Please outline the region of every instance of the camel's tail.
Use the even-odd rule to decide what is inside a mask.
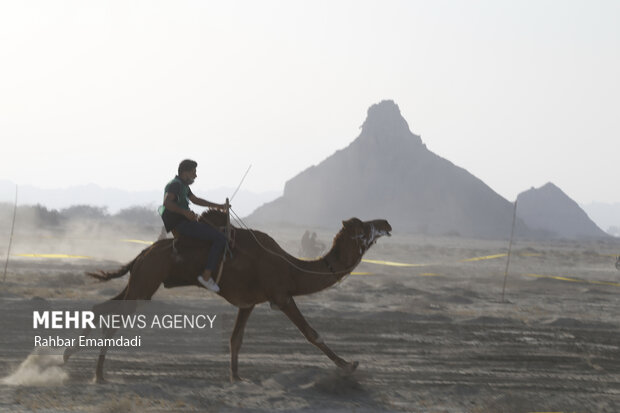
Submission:
[[[108,281],[112,279],[121,277],[129,272],[135,261],[135,260],[114,271],[109,271],[107,272],[100,270],[96,272],[86,272],[86,274],[97,279],[101,281]]]
[[[86,272],[86,274],[97,279],[101,281],[108,281],[112,279],[119,278],[128,273],[132,268],[134,264],[149,248],[146,248],[137,256],[130,262],[123,266],[117,270],[113,271],[104,271],[100,270],[96,272]]]

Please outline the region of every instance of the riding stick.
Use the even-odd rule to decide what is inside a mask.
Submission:
[[[227,219],[226,232],[226,247],[219,267],[218,274],[216,280],[216,284],[220,285],[219,284],[222,275],[224,263],[226,259],[227,252],[229,247],[228,244],[230,240],[231,231],[230,224],[230,203],[228,198],[226,198],[226,215]]]
[[[248,168],[242,178],[238,186],[230,198],[231,202],[240,188],[250,170],[252,166],[251,163]]]

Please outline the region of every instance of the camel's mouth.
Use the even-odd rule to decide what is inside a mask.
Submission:
[[[379,236],[386,236],[391,237],[391,233],[392,229],[391,225],[386,221],[382,221],[380,225],[380,228],[377,228],[376,231],[377,232]]]
[[[392,226],[385,220],[378,220],[363,222],[356,218],[353,218],[348,221],[342,221],[346,228],[347,225],[351,226],[352,223],[362,224],[363,225],[361,233],[357,228],[353,230],[357,232],[352,238],[360,241],[360,248],[367,249],[374,244],[380,237],[385,236],[391,237]]]
[[[374,244],[379,238],[383,236],[387,236],[390,237],[391,235],[391,229],[392,229],[390,225],[386,223],[385,227],[382,224],[380,228],[374,225],[371,225],[371,228],[369,240],[368,240],[370,244]]]

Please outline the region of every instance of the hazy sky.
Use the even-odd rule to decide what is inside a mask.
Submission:
[[[369,106],[383,99],[394,99],[413,132],[420,135],[430,150],[471,172],[508,200],[514,200],[519,192],[552,181],[578,202],[620,202],[617,182],[620,148],[620,1],[515,1],[359,1],[9,1],[0,1],[0,136],[2,143],[0,179],[47,188],[90,183],[124,189],[160,189],[174,175],[178,162],[187,156],[200,162],[196,188],[236,187],[249,164],[254,165],[243,187],[253,191],[282,190],[286,180],[342,148],[358,136]]]

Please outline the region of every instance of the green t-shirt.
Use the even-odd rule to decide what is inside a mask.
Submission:
[[[176,195],[175,203],[180,207],[186,210],[189,210],[189,197],[193,194],[189,186],[182,181],[179,176],[177,176],[169,182],[165,188],[164,194],[169,193]],[[177,226],[181,222],[188,219],[185,216],[166,209],[162,204],[158,210],[162,218],[167,232],[169,232]]]

